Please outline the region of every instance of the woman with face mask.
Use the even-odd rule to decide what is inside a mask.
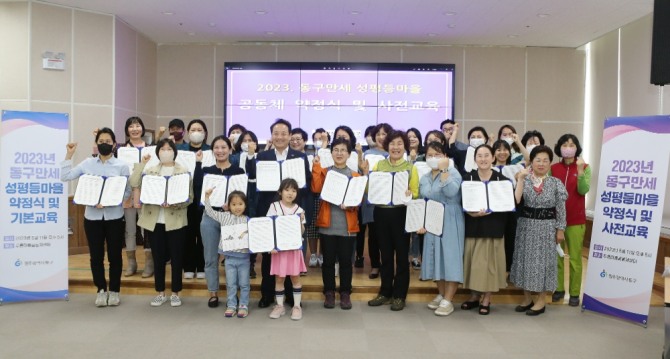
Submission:
[[[444,152],[443,144],[437,141],[429,143],[426,148],[426,162],[432,171],[420,178],[419,187],[420,197],[437,201],[445,205],[443,228],[447,229],[439,236],[429,233],[424,229],[417,231],[424,234],[423,262],[421,268],[421,279],[435,281],[438,289],[438,295],[427,305],[437,316],[448,316],[454,309],[452,302],[458,286],[463,280],[464,219],[461,203],[461,194],[460,185],[462,180],[461,176],[453,166]]]
[[[243,125],[239,124],[233,124],[228,131],[228,137],[230,141],[233,146],[230,158],[230,161],[233,166],[240,166],[240,156],[242,151],[239,144],[242,143],[241,138],[243,134],[247,132],[247,129]],[[240,167],[244,168],[244,164]]]
[[[475,126],[468,132],[469,146],[464,150],[459,150],[455,144],[459,129],[459,125],[455,124],[452,135],[450,136],[446,151],[446,152],[450,158],[454,159],[455,165],[463,177],[468,173],[477,168],[474,155],[475,149],[479,146],[488,143],[489,137],[485,129],[480,126]]]
[[[192,181],[189,181],[189,197],[185,202],[170,205],[166,204],[160,205],[142,204],[138,225],[150,232],[150,239],[155,260],[155,273],[154,277],[155,289],[159,294],[151,301],[151,306],[160,306],[168,300],[165,294],[165,267],[167,259],[170,258],[171,268],[171,284],[172,294],[170,298],[171,306],[176,307],[182,304],[179,294],[182,288],[182,269],[183,249],[187,219],[187,208],[193,199],[193,190]],[[135,166],[130,182],[132,188],[139,190],[141,196],[143,174],[166,177],[188,173],[188,169],[175,162],[178,151],[174,142],[168,139],[162,139],[156,146],[156,157],[160,160],[160,164],[145,170],[145,166],[152,157],[148,154],[143,157],[141,163]],[[135,201],[139,204],[139,195]]]
[[[532,149],[536,147],[541,145],[545,145],[545,141],[541,133],[535,130],[531,130],[526,132],[522,138],[521,142],[530,156]],[[525,159],[526,163],[529,163],[529,159]]]
[[[518,135],[514,127],[508,124],[501,126],[498,132],[498,139],[506,142],[511,148],[510,164],[517,164],[523,162],[528,162],[529,152],[525,148],[521,141],[521,139]]]
[[[84,230],[86,234],[90,254],[91,270],[97,294],[95,302],[96,307],[115,306],[120,304],[119,291],[120,293],[122,265],[122,249],[124,237],[124,210],[122,205],[104,207],[98,204],[97,206],[87,206],[84,215]],[[70,181],[76,179],[85,174],[90,175],[109,177],[120,176],[129,176],[130,172],[127,164],[113,156],[113,150],[116,145],[115,133],[109,127],[97,130],[95,140],[98,151],[98,157],[92,157],[83,161],[76,166],[72,167],[72,158],[77,147],[77,143],[70,143],[66,146],[67,152],[64,160],[61,164],[60,175],[62,181]],[[105,278],[104,261],[105,245],[107,249],[109,266],[109,287]],[[123,199],[129,198],[131,193],[130,186],[127,184]]]
[[[590,189],[591,167],[580,157],[582,150],[579,140],[575,135],[566,134],[560,137],[554,149],[554,153],[560,157],[561,161],[551,166],[551,175],[562,182],[568,192],[568,197],[565,204],[567,225],[565,229],[565,240],[562,245],[565,253],[569,254],[569,306],[579,306],[582,274],[582,249],[585,230],[586,217],[585,212],[585,196]],[[562,301],[565,294],[564,281],[564,258],[558,257],[558,286],[552,297],[553,302]]]
[[[190,204],[187,210],[188,225],[184,242],[184,255],[183,259],[184,279],[205,279],[203,248],[203,240],[200,231],[200,223],[202,219],[204,208],[199,205],[199,199]],[[193,119],[187,126],[187,130],[188,142],[177,145],[178,151],[200,152],[210,150],[210,146],[206,143],[207,141],[208,133],[206,124],[201,119]],[[200,199],[200,192],[194,191],[195,198]]]

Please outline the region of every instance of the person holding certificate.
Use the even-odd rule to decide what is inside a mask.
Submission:
[[[256,155],[256,151],[258,147],[258,139],[254,132],[246,130],[238,137],[237,144],[233,143],[234,148],[239,150],[231,156],[234,158],[231,161],[235,167],[234,156],[239,157],[238,166],[246,173],[246,162],[255,160]],[[247,215],[252,218],[256,217],[256,211],[258,203],[258,197],[256,183],[256,178],[249,177],[247,187]],[[255,252],[250,255],[250,278],[255,279],[257,275],[255,270],[255,266],[257,255]]]
[[[242,151],[240,146],[242,142],[244,132],[245,133],[249,131],[241,124],[233,124],[228,131],[228,138],[230,142],[233,146],[232,151],[230,157],[230,162],[235,166],[239,166],[244,168],[244,165],[240,163],[241,155]]]
[[[483,144],[487,144],[489,141],[489,137],[485,129],[480,126],[475,126],[468,132],[469,146],[465,149],[459,149],[456,144],[456,141],[460,125],[456,124],[453,127],[453,131],[449,139],[446,152],[450,158],[454,159],[455,165],[463,177],[464,176],[477,168],[474,158],[474,152],[477,147]]]
[[[470,299],[461,305],[461,309],[468,310],[479,307],[479,315],[486,315],[490,314],[491,293],[507,286],[505,264],[504,239],[504,232],[508,214],[504,212],[489,212],[485,207],[477,212],[467,212],[465,219],[464,277],[463,287],[471,290]],[[494,158],[494,151],[489,145],[481,144],[475,149],[474,154],[477,168],[463,176],[463,184],[467,181],[507,181],[508,179],[498,172],[492,169]]]
[[[122,265],[122,250],[124,234],[123,206],[119,203],[119,205],[104,207],[100,204],[93,206],[86,206],[84,217],[84,228],[89,246],[91,269],[94,283],[97,288],[97,296],[94,304],[99,307],[120,305],[119,291],[120,293]],[[70,181],[76,179],[85,174],[104,177],[129,176],[130,172],[127,164],[113,156],[112,150],[116,145],[115,133],[110,128],[102,128],[96,132],[95,141],[99,155],[85,160],[76,166],[72,167],[72,158],[77,147],[76,143],[67,143],[65,160],[61,163],[60,176],[61,181]],[[105,246],[106,245],[109,264],[109,287],[105,278],[104,262]],[[123,192],[123,200],[130,197],[130,188],[126,181],[126,187],[118,189]],[[99,192],[94,194],[99,198]]]
[[[323,254],[322,275],[325,297],[324,308],[335,308],[335,262],[339,259],[340,295],[340,307],[345,310],[353,308],[350,297],[352,287],[352,259],[356,234],[359,230],[358,223],[358,207],[345,207],[344,204],[338,205],[321,200],[316,224],[322,237],[321,244]],[[316,156],[313,163],[311,188],[314,193],[322,193],[326,177],[329,172],[338,173],[347,177],[359,177],[358,173],[350,169],[346,163],[352,150],[350,140],[338,137],[332,142],[331,149],[334,165],[323,169],[320,164],[320,158]]]
[[[367,194],[361,206],[362,218],[362,223],[368,227],[368,254],[370,258],[371,270],[368,278],[374,279],[379,277],[380,269],[381,265],[379,241],[377,233],[377,228],[374,223],[374,210],[375,206],[367,201]],[[359,145],[356,148],[358,153],[359,163],[359,170],[366,166],[368,170],[371,162],[364,157],[370,156],[385,157],[389,155],[385,149],[384,142],[388,134],[392,132],[393,128],[388,123],[381,123],[374,127],[370,133],[375,142],[375,146],[370,148],[363,153]]]
[[[162,205],[142,203],[138,225],[150,232],[150,239],[156,263],[154,280],[155,290],[159,293],[151,302],[151,306],[162,306],[168,299],[165,295],[165,267],[167,259],[170,258],[172,274],[171,283],[172,294],[170,298],[171,306],[175,307],[181,306],[182,302],[178,295],[182,288],[182,268],[183,244],[187,222],[187,207],[193,199],[193,191],[192,180],[188,178],[188,195],[184,202],[171,204],[166,199]],[[146,170],[146,176],[162,177],[188,175],[188,169],[175,162],[178,151],[175,144],[169,139],[161,139],[156,146],[156,155],[161,163]],[[166,191],[165,183],[161,189],[156,186],[143,185],[143,174],[145,167],[151,156],[147,154],[142,158],[142,162],[135,167],[130,182],[133,189],[139,189],[140,193],[139,198],[134,198],[135,204],[139,206],[140,198],[147,198],[156,199],[152,197],[170,198],[170,191],[185,190],[179,186],[168,186],[166,195],[162,193]]]
[[[305,235],[311,254],[310,261],[310,265],[313,261],[315,267],[317,260],[318,246],[319,238],[317,229],[315,225],[316,217],[316,211],[318,208],[319,199],[311,191],[307,191],[305,201],[304,200],[305,207],[304,208],[307,221]],[[308,136],[304,130],[300,128],[292,128],[289,143],[290,148],[296,151],[301,152],[306,154],[305,147]],[[303,254],[306,255],[307,247],[303,245]],[[308,154],[308,160],[314,156]],[[308,273],[304,272],[300,274],[304,276]]]
[[[391,204],[387,205],[376,205],[374,209],[374,223],[383,224],[376,227],[381,255],[381,286],[377,297],[368,302],[368,306],[380,306],[386,304],[391,304],[391,310],[398,311],[404,309],[409,283],[409,239],[404,230],[407,207],[403,204]],[[383,148],[389,153],[389,157],[378,162],[373,169],[374,171],[398,173],[403,172],[409,172],[408,186],[405,190],[405,202],[409,202],[413,198],[418,198],[419,186],[419,181],[417,169],[412,163],[405,160],[404,155],[409,148],[409,141],[403,131],[393,131],[386,136]],[[369,165],[367,160],[360,166],[364,174],[368,171]]]
[[[510,277],[511,282],[516,286],[524,289],[524,298],[521,304],[515,308],[515,312],[524,312],[530,316],[536,316],[545,312],[546,293],[555,291],[558,285],[557,281],[556,248],[565,238],[564,232],[566,225],[566,209],[565,204],[568,194],[562,182],[558,179],[549,175],[553,154],[549,147],[541,145],[534,148],[530,154],[530,169],[524,169],[518,173],[515,197],[519,210],[519,218],[517,228],[515,247]],[[531,297],[536,293],[536,298]]]
[[[193,201],[189,206],[187,210],[187,216],[188,222],[184,244],[184,256],[183,260],[184,266],[184,279],[192,279],[196,277],[201,280],[205,278],[203,250],[203,241],[199,226],[203,216],[203,209],[197,201]],[[196,152],[210,150],[210,146],[206,143],[208,134],[206,125],[201,119],[193,119],[187,126],[187,131],[189,142],[177,146],[178,151],[183,151]],[[195,181],[194,184],[194,194],[196,199],[200,199],[200,193],[195,191]]]
[[[289,144],[290,134],[292,127],[291,123],[283,119],[277,119],[270,127],[272,135],[271,141],[274,148],[263,152],[259,153],[256,161],[246,161],[246,171],[250,179],[258,179],[259,174],[263,174],[257,172],[257,164],[266,161],[282,161],[301,158],[304,162],[305,178],[306,187],[299,189],[299,195],[296,201],[304,208],[311,181],[311,171],[309,171],[309,163],[305,154],[289,148]],[[269,306],[273,301],[275,289],[275,278],[270,274],[271,262],[271,257],[269,253],[263,253],[261,268],[262,275],[261,290],[261,298],[259,302],[259,307],[264,308]],[[258,204],[256,208],[256,215],[261,216],[267,214],[271,204],[277,195],[277,190],[258,191]],[[285,285],[287,292],[292,292],[290,279],[287,277]],[[291,304],[292,298],[287,296],[286,301]]]
[[[438,236],[428,232],[423,228],[417,232],[424,234],[423,263],[421,270],[421,280],[432,280],[436,282],[439,294],[428,304],[429,308],[434,310],[435,315],[446,316],[452,313],[454,309],[452,302],[458,286],[463,280],[464,215],[461,206],[461,193],[460,186],[462,179],[460,174],[450,163],[449,159],[444,152],[444,146],[441,142],[435,141],[427,144],[426,155],[426,162],[432,171],[420,178],[419,189],[421,198],[427,198],[445,204],[442,235]]]
[[[425,153],[424,146],[421,142],[422,137],[420,131],[415,128],[411,128],[406,131],[409,142],[408,160],[413,163],[420,162],[425,162]],[[424,239],[423,235],[415,232],[411,234],[410,256],[412,268],[419,271],[421,267],[421,258],[420,260]]]
[[[221,232],[221,225],[209,212],[202,215],[199,225],[199,231],[202,235],[202,240],[204,256],[204,271],[210,296],[208,300],[208,305],[211,309],[217,307],[219,303],[218,295],[219,285],[219,256],[218,249]],[[194,172],[193,185],[194,198],[197,206],[200,199],[203,190],[207,191],[207,187],[203,189],[203,181],[204,175],[209,174],[224,176],[231,176],[245,174],[242,168],[231,165],[230,158],[232,147],[228,137],[221,135],[214,138],[211,144],[213,154],[215,161],[215,165],[202,168],[202,153],[200,150],[196,155],[196,167]],[[214,211],[222,211],[223,207],[213,207]]]
[[[571,134],[566,134],[560,137],[553,152],[561,158],[560,162],[552,165],[551,170],[552,176],[559,179],[564,185],[569,194],[566,203],[566,223],[564,247],[567,247],[567,252],[569,256],[569,306],[579,306],[580,301],[579,297],[581,289],[582,269],[582,257],[581,253],[584,239],[586,218],[585,207],[585,196],[590,189],[591,169],[580,156],[582,151],[578,138]],[[562,301],[565,294],[564,281],[564,258],[558,256],[558,286],[552,297],[552,302]]]

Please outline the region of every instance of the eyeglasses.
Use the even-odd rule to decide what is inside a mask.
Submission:
[[[301,142],[304,140],[301,138],[294,138],[290,139],[290,142]]]
[[[333,148],[332,153],[348,153],[348,150],[344,149],[334,149]]]

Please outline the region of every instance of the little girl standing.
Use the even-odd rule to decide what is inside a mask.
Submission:
[[[227,298],[227,308],[225,312],[225,317],[232,317],[237,313],[238,318],[243,318],[247,317],[250,292],[250,261],[249,252],[247,248],[231,251],[223,252],[225,260],[226,288]],[[205,210],[207,215],[224,226],[228,226],[247,223],[248,218],[244,214],[247,199],[243,192],[239,191],[233,191],[228,196],[226,209],[231,212],[221,212],[213,209],[210,202],[210,196],[215,188],[206,189],[205,196]],[[238,307],[237,295],[238,287],[240,291],[240,300]]]
[[[304,261],[303,255],[300,249],[280,251],[272,250],[270,274],[276,276],[275,281],[275,288],[276,304],[269,316],[273,319],[277,319],[285,314],[284,301],[285,294],[284,289],[285,276],[290,276],[293,287],[294,304],[291,315],[291,320],[300,320],[302,316],[301,302],[302,286],[300,282],[300,273],[307,271]],[[280,200],[272,203],[269,208],[266,216],[278,216],[299,214],[301,217],[301,230],[304,234],[305,228],[305,223],[304,210],[298,205],[296,201],[299,189],[297,182],[291,178],[283,179],[278,190]]]

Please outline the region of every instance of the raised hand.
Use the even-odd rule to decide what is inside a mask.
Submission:
[[[196,153],[196,162],[202,162],[203,155],[202,150],[198,150]]]
[[[148,163],[151,158],[151,155],[149,154],[147,154],[142,157],[142,163],[144,164]]]
[[[257,144],[254,142],[248,142],[248,154],[249,156],[253,156],[256,152],[257,148]]]
[[[68,143],[66,146],[66,150],[67,150],[66,154],[66,158],[64,158],[68,160],[71,159],[74,154],[77,147],[77,143]]]
[[[214,187],[207,189],[205,192],[205,197],[206,199],[210,198],[210,197],[213,192],[215,188],[216,187]]]

